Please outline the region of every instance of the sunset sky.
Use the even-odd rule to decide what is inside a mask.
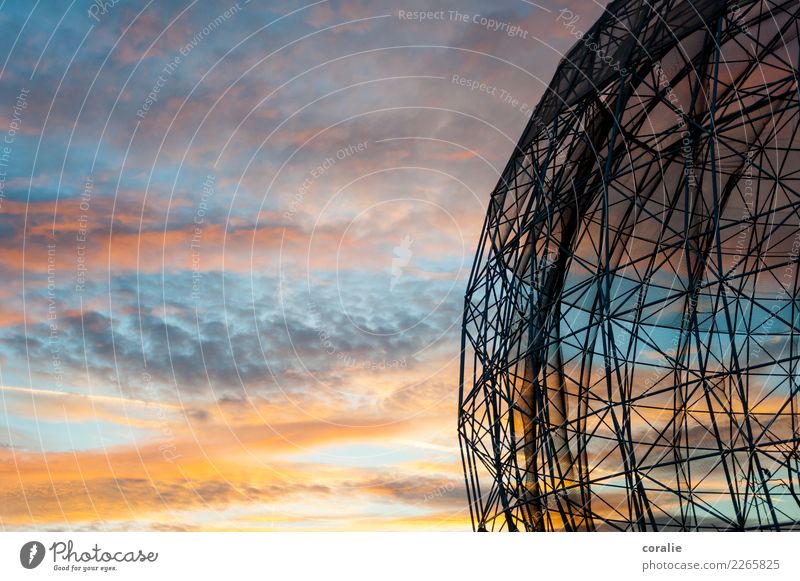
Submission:
[[[470,530],[456,432],[460,326],[464,291],[490,191],[562,55],[577,39],[558,19],[563,6],[578,16],[576,29],[587,30],[602,11],[603,2],[456,1],[439,3],[353,0],[340,2],[208,1],[28,2],[0,2],[0,141],[0,409],[0,528],[62,530]],[[432,11],[422,21],[414,11]]]

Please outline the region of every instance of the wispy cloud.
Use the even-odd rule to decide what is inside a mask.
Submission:
[[[490,191],[559,59],[574,39],[554,25],[558,2],[540,8],[518,1],[419,3],[328,1],[306,8],[290,2],[257,3],[220,0],[208,4],[121,2],[95,21],[77,6],[65,14],[52,3],[5,3],[0,11],[0,46],[9,57],[0,86],[0,140],[4,140],[0,197],[0,416],[0,527],[51,529],[466,529],[469,525],[455,434],[460,322],[466,281]],[[442,11],[442,18],[420,22],[399,14],[409,11]],[[569,6],[590,21],[603,7],[587,2]],[[520,28],[516,37],[482,24],[481,17]],[[24,89],[26,104],[15,120],[13,106]]]

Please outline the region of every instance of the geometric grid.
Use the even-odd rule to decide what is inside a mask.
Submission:
[[[588,531],[786,530],[800,527],[800,97],[798,90],[800,1],[616,1],[567,54],[528,124],[491,197],[466,295],[463,326],[458,429],[472,521],[476,530]]]

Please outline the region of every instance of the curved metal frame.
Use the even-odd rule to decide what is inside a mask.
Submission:
[[[465,300],[458,428],[472,518],[476,530],[784,530],[800,524],[800,296],[800,96],[798,90],[799,2],[640,1],[616,0],[565,57],[526,128],[491,197]]]

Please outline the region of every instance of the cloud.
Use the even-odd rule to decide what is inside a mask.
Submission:
[[[0,445],[0,521],[4,527],[82,530],[315,529],[467,528],[468,515],[455,440],[455,414],[463,291],[490,192],[530,113],[561,54],[574,40],[554,23],[554,14],[520,2],[420,4],[413,9],[455,10],[521,26],[530,38],[514,38],[471,21],[409,22],[399,19],[396,3],[350,0],[325,2],[301,11],[291,2],[250,3],[211,30],[209,23],[235,3],[222,2],[169,8],[114,6],[96,23],[79,8],[64,15],[40,4],[25,28],[29,8],[19,5],[3,10],[9,55],[0,101],[9,105],[23,87],[31,93],[6,166],[0,208],[0,328],[1,400],[8,426]],[[474,90],[453,81],[455,75],[496,87],[496,91]],[[588,22],[602,7],[584,2],[573,8]]]

